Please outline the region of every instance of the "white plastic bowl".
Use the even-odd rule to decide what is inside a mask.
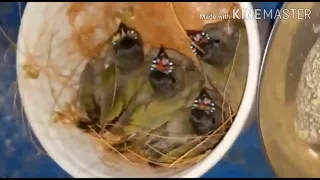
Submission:
[[[140,169],[130,168],[118,159],[111,159],[115,157],[110,156],[110,161],[118,164],[118,168],[111,167],[111,165],[106,165],[101,162],[102,153],[97,150],[90,138],[75,129],[67,128],[61,125],[51,123],[51,110],[54,102],[50,92],[50,87],[47,78],[42,75],[36,80],[26,78],[21,67],[27,60],[26,52],[30,51],[41,56],[37,57],[38,62],[43,64],[47,60],[47,55],[42,54],[49,45],[50,38],[46,37],[41,37],[40,27],[55,28],[49,26],[53,24],[54,14],[61,3],[30,3],[29,1],[25,9],[22,21],[18,41],[19,50],[17,52],[17,71],[20,93],[27,117],[31,124],[33,130],[42,145],[52,158],[65,170],[74,177],[80,178],[119,177],[174,177],[193,178],[200,177],[216,164],[226,153],[231,147],[237,138],[244,129],[253,106],[254,106],[259,73],[261,49],[257,22],[253,19],[246,19],[245,24],[247,28],[249,47],[249,63],[248,78],[242,102],[235,120],[230,130],[221,142],[207,158],[193,167],[183,171],[163,172],[157,172]],[[57,57],[57,63],[63,63],[66,67],[76,66],[72,63],[65,64],[63,57],[64,51],[57,54],[51,54]],[[240,2],[241,8],[248,9],[253,9],[252,4],[248,2]],[[69,100],[70,94],[67,90],[62,96],[64,101]],[[61,29],[59,30],[67,31],[58,26],[59,22],[55,25]],[[40,40],[36,39],[40,34]],[[40,41],[42,45],[37,45]]]

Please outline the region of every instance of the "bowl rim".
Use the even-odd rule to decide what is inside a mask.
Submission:
[[[188,178],[199,178],[220,161],[232,146],[243,130],[247,122],[253,106],[254,106],[257,90],[261,58],[261,43],[259,37],[258,25],[256,19],[245,19],[246,32],[248,35],[249,63],[247,81],[243,97],[235,120],[229,131],[215,149],[201,162],[192,167],[171,177]],[[75,163],[62,148],[57,148],[56,143],[49,142],[47,137],[42,136],[38,129],[39,128],[36,124],[32,124],[31,126],[35,135],[41,144],[55,162],[73,177],[102,177],[102,174],[95,174],[91,171],[82,171],[82,168],[75,166]],[[37,2],[28,2],[26,6],[21,20],[21,24],[32,24],[28,17],[32,16],[33,9],[37,8]],[[244,9],[253,9],[252,2],[239,2],[240,7]],[[32,112],[32,108],[25,106],[25,112],[28,118]],[[19,30],[18,39],[18,45],[23,46],[21,34]],[[20,51],[17,50],[17,61],[23,57]],[[20,94],[23,103],[25,98],[24,92]],[[21,73],[19,70],[17,62],[17,76],[19,77]],[[25,23],[25,21],[29,21],[29,23]],[[21,93],[20,86],[19,89]]]

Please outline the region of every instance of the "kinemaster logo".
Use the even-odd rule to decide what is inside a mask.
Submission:
[[[283,9],[279,10],[251,9],[235,9],[231,12],[233,13],[226,14],[222,14],[218,15],[214,14],[208,14],[200,13],[200,19],[206,20],[207,19],[242,19],[246,20],[253,19],[257,20],[260,19],[278,19],[276,18],[285,19],[311,19],[311,9],[306,9],[300,8],[302,9],[297,8],[299,9]]]

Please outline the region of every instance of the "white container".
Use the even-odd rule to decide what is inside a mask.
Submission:
[[[230,130],[221,142],[207,158],[193,167],[183,171],[161,172],[149,171],[145,169],[133,168],[121,162],[120,158],[109,156],[111,162],[115,162],[116,166],[103,164],[101,161],[103,154],[94,148],[94,144],[91,139],[74,128],[67,128],[62,125],[51,123],[51,111],[54,104],[47,77],[42,75],[36,79],[25,78],[25,74],[21,67],[28,61],[27,51],[38,55],[37,61],[42,65],[47,59],[47,54],[41,53],[54,46],[50,44],[50,37],[41,37],[40,27],[45,26],[50,29],[58,27],[63,31],[67,31],[58,26],[59,22],[55,22],[53,17],[61,3],[31,3],[29,2],[24,12],[18,40],[19,49],[17,52],[17,68],[19,88],[27,117],[31,124],[33,130],[42,145],[48,153],[60,166],[74,177],[98,178],[101,177],[186,177],[193,178],[200,177],[216,164],[226,153],[231,147],[237,138],[244,129],[253,106],[255,106],[255,99],[261,59],[261,49],[259,35],[258,26],[256,20],[252,19],[246,19],[245,24],[247,28],[249,47],[249,65],[248,78],[242,102],[235,120]],[[57,63],[66,68],[76,65],[71,60],[67,65],[64,56],[66,52],[53,53],[51,56],[55,57]],[[241,2],[240,7],[246,9],[253,9],[252,4],[247,2]],[[60,98],[66,101],[71,97],[67,90]],[[55,47],[60,46],[56,43]],[[41,41],[41,45],[37,44]]]

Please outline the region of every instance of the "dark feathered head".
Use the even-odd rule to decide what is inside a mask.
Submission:
[[[195,54],[196,54],[198,58],[208,64],[219,67],[225,67],[228,63],[232,61],[235,54],[237,45],[239,38],[239,34],[240,26],[238,26],[237,20],[227,20],[219,22],[205,25],[202,31],[186,31],[192,40],[190,47]]]
[[[191,115],[190,121],[197,134],[202,135],[211,131],[218,127],[220,123],[219,119],[221,119],[216,115],[220,115],[218,114],[215,105],[207,92],[203,90],[200,94],[195,100],[192,106]]]
[[[173,75],[174,65],[166,53],[163,46],[161,46],[161,47],[157,56],[157,57],[154,58],[151,66],[150,69],[149,77],[150,83],[154,90],[158,93],[165,94],[169,91],[173,89],[176,81]]]
[[[134,29],[129,27],[122,23],[120,23],[118,30],[114,33],[112,41],[114,52],[117,58],[115,62],[119,69],[125,71],[129,71],[134,69],[142,64],[144,59],[143,42],[141,37],[139,33]]]

